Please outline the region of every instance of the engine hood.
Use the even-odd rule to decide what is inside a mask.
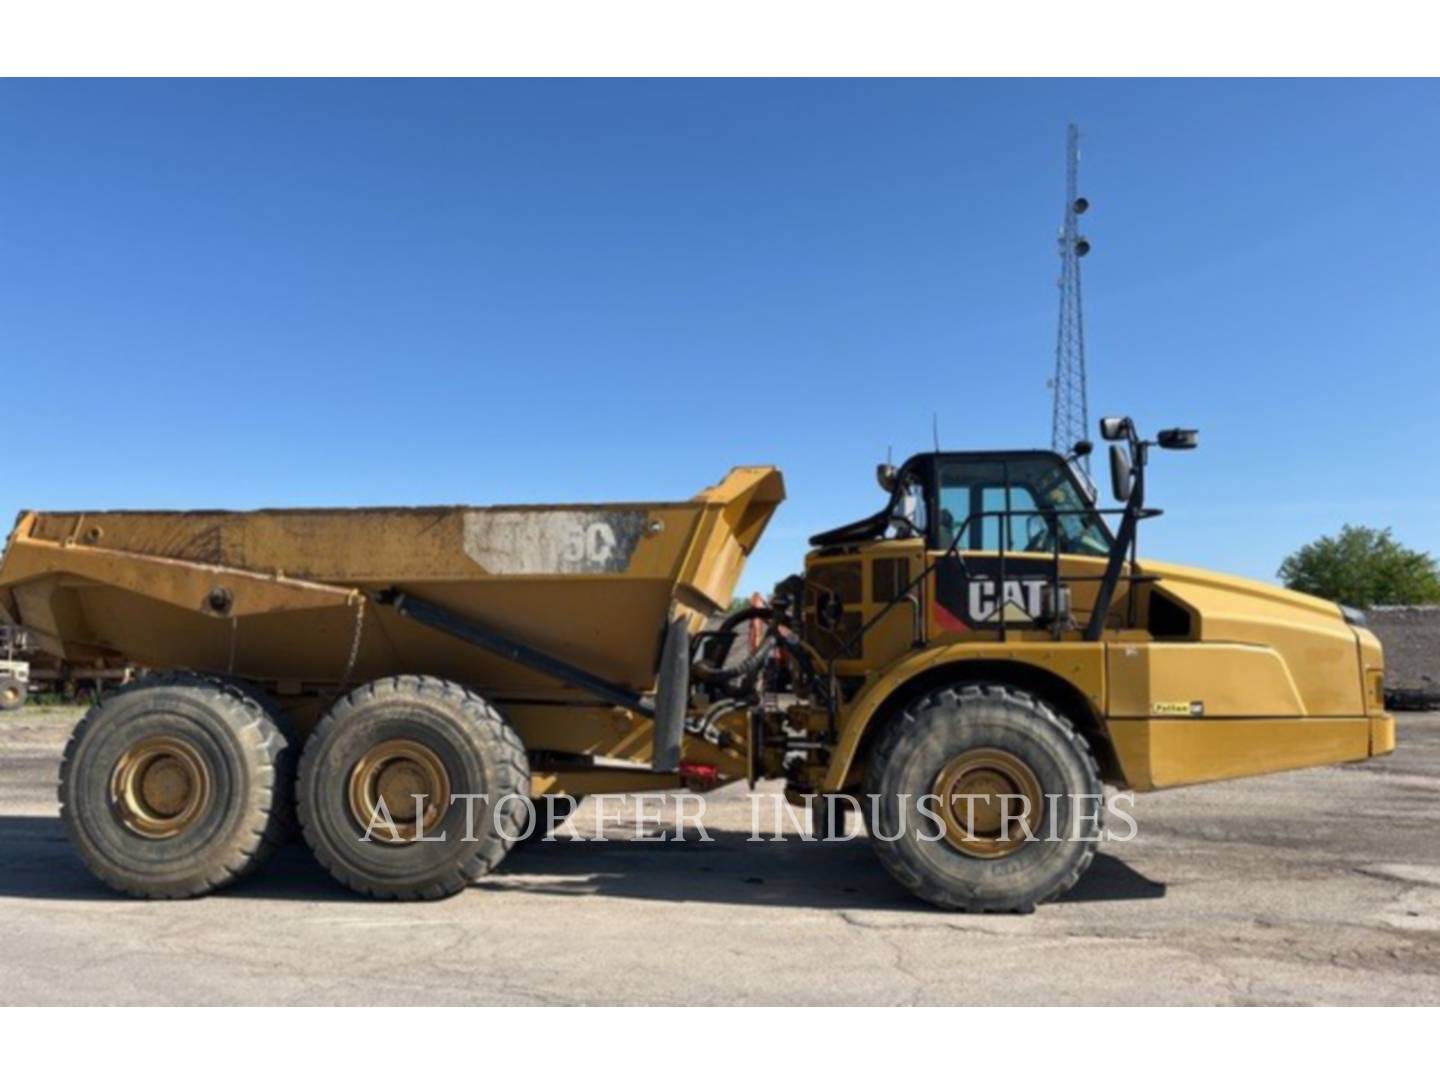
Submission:
[[[1178,564],[1142,560],[1142,571],[1155,574],[1162,578],[1161,587],[1173,591],[1194,587],[1232,595],[1239,601],[1250,603],[1258,608],[1273,607],[1280,611],[1289,609],[1313,619],[1336,620],[1345,625],[1344,615],[1338,604],[1307,594],[1247,578]]]
[[[1280,704],[1267,711],[1269,715],[1358,716],[1365,715],[1363,668],[1380,663],[1378,656],[1361,657],[1368,644],[1346,620],[1338,604],[1309,595],[1237,576],[1177,565],[1145,561],[1142,570],[1159,578],[1154,587],[1192,612],[1191,641],[1253,647],[1242,651],[1257,668],[1244,676],[1254,695],[1262,668],[1274,684],[1270,697]],[[1274,657],[1263,661],[1254,656],[1259,649]]]

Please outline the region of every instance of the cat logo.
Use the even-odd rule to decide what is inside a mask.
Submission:
[[[1041,593],[1044,583],[1043,579],[1009,579],[1004,582],[1003,605],[1000,601],[998,583],[992,579],[979,579],[968,582],[968,611],[972,621],[979,623],[1033,623],[1041,613]]]
[[[1035,572],[1032,564],[1011,558],[1004,567],[997,557],[973,556],[965,559],[942,559],[936,566],[935,618],[942,629],[958,633],[973,629],[992,629],[1011,626],[1020,628],[1031,627],[1044,618],[1044,595],[1049,575]]]

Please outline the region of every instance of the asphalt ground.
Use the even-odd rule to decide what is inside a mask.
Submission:
[[[54,800],[59,754],[79,710],[30,707],[0,718],[0,1001],[7,1004],[525,1004],[1440,1003],[1440,714],[1401,714],[1397,753],[1364,763],[1142,795],[1132,810],[1139,834],[1104,846],[1087,876],[1066,898],[1027,916],[962,916],[930,909],[889,879],[862,838],[842,843],[751,842],[752,805],[742,784],[710,794],[704,821],[715,842],[638,843],[626,823],[608,825],[609,841],[534,843],[512,854],[494,875],[458,896],[435,904],[391,904],[362,899],[339,888],[296,843],[254,877],[220,894],[186,902],[146,902],[117,897],[91,877],[67,843]],[[576,827],[594,834],[593,802],[580,807]]]

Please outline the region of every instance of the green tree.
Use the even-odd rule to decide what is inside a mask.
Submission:
[[[1440,603],[1440,570],[1431,554],[1407,548],[1392,537],[1391,530],[1345,525],[1337,536],[1325,537],[1304,546],[1285,559],[1278,572],[1287,587],[1358,608],[1389,604],[1417,604]]]

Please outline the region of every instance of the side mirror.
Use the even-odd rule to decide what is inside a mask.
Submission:
[[[1104,440],[1113,442],[1127,438],[1132,428],[1131,420],[1127,417],[1108,417],[1100,419],[1100,433]]]
[[[888,493],[893,493],[895,489],[897,472],[894,466],[889,464],[881,464],[876,467],[876,478],[879,486]]]
[[[1071,457],[1074,458],[1087,457],[1093,452],[1093,444],[1088,440],[1083,439],[1076,442],[1072,448]]]
[[[1132,490],[1132,480],[1131,463],[1127,453],[1123,447],[1111,444],[1109,451],[1112,491],[1114,497],[1120,504],[1128,503]]]
[[[1159,431],[1156,437],[1157,443],[1161,448],[1169,450],[1188,450],[1196,448],[1198,444],[1198,431],[1194,429],[1173,428]]]

